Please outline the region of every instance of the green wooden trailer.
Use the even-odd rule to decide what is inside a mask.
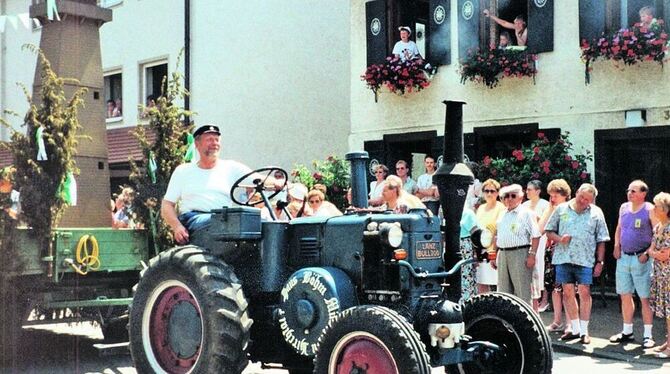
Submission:
[[[138,281],[140,272],[154,254],[148,233],[144,230],[100,228],[60,228],[53,230],[50,242],[45,249],[30,229],[19,228],[15,237],[16,258],[11,259],[14,263],[13,270],[3,276],[4,299],[0,303],[0,342],[3,361],[12,357],[11,347],[16,347],[22,331],[22,326],[63,322],[86,321],[97,321],[101,325],[106,341],[116,341],[127,339],[127,307],[132,299],[132,288]]]

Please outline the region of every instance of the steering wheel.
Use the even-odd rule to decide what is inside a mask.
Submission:
[[[268,201],[274,197],[287,187],[288,179],[288,173],[284,170],[278,167],[265,167],[251,171],[240,178],[231,186],[230,196],[233,202],[239,205],[250,206],[255,206],[265,202],[263,198],[257,201],[252,201],[255,194],[260,192],[262,195],[265,188],[265,183],[271,175],[278,171],[284,176],[284,182],[280,189],[275,191],[270,195],[266,197]],[[238,197],[242,194],[236,193],[238,189],[243,189],[244,195],[242,196],[246,196],[246,201],[241,201]]]

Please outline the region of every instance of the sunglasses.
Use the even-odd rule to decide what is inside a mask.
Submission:
[[[501,198],[505,199],[509,199],[507,198],[515,199],[517,198],[517,194],[511,193],[512,194],[507,194]]]
[[[382,171],[376,171],[375,174],[383,174],[386,172]]]
[[[499,190],[491,189],[484,189],[483,192],[486,193],[491,193],[491,194],[499,192],[497,191]]]
[[[311,204],[315,204],[320,202],[320,200],[309,200],[308,203]]]
[[[637,190],[631,189],[627,189],[626,192],[629,193],[635,193],[642,192]]]

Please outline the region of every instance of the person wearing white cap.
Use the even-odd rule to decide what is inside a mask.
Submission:
[[[200,157],[197,162],[183,164],[177,167],[173,173],[169,182],[166,193],[161,204],[161,214],[172,230],[175,241],[179,244],[185,244],[190,241],[190,237],[195,231],[208,227],[211,216],[211,210],[234,205],[229,193],[233,183],[246,174],[252,172],[249,167],[237,161],[219,159],[220,147],[220,134],[219,127],[213,124],[207,124],[196,129],[194,133],[195,147]],[[268,177],[268,182],[277,184],[274,178]],[[179,202],[179,215],[176,207]]]
[[[408,26],[402,26],[398,28],[400,35],[401,40],[397,42],[394,46],[392,54],[403,62],[417,58],[421,59],[421,55],[415,42],[409,39],[411,32],[411,28]]]
[[[492,265],[498,268],[498,291],[513,294],[517,296],[530,305],[531,301],[531,288],[532,272],[535,264],[537,248],[541,234],[535,217],[535,213],[520,205],[523,198],[523,191],[521,186],[516,183],[501,189],[500,194],[503,200],[506,210],[496,223],[497,230],[496,239],[496,245],[498,252],[496,260],[492,261]]]

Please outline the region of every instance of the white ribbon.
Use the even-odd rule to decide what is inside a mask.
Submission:
[[[41,126],[37,128],[36,133],[36,142],[38,147],[37,158],[38,161],[44,161],[48,160],[43,137],[43,126],[42,128]]]

